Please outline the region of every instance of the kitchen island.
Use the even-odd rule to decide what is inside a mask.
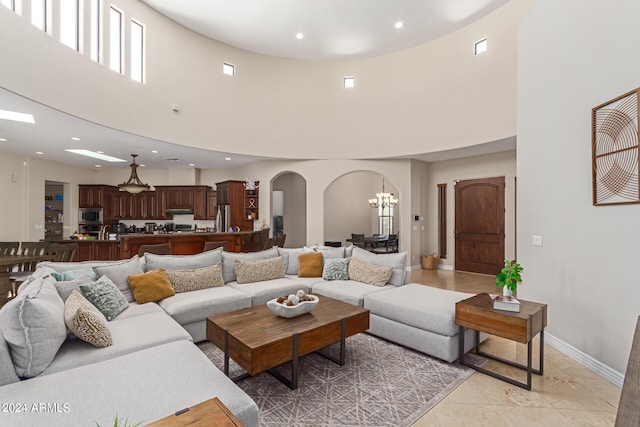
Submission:
[[[137,254],[141,245],[169,243],[170,253],[174,255],[189,255],[202,252],[206,242],[226,242],[226,250],[230,252],[251,252],[262,250],[269,234],[269,230],[225,233],[181,232],[153,234],[137,233],[120,234],[116,240],[69,240],[64,243],[78,242],[79,246],[77,261],[102,260],[112,260],[127,259]]]

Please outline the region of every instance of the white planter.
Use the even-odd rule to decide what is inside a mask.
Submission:
[[[506,286],[503,286],[503,296],[507,297],[511,297],[513,296],[513,292]]]

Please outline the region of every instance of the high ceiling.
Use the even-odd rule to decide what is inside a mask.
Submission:
[[[261,54],[289,58],[323,60],[374,56],[411,47],[441,36],[477,19],[509,0],[226,0],[192,0],[185,2],[170,0],[141,0],[145,3],[178,22],[207,36],[234,46]],[[0,120],[0,151],[27,156],[41,156],[45,159],[80,167],[93,168],[98,164],[105,168],[127,169],[131,153],[139,154],[138,162],[153,168],[194,167],[205,169],[238,167],[260,159],[256,157],[217,152],[182,146],[126,133],[80,119],[42,105],[0,88],[0,109],[34,114],[36,125]],[[469,150],[454,150],[438,153],[418,154],[410,157],[425,161],[435,161],[501,151],[515,148],[515,139],[486,143]],[[66,152],[67,148],[82,148],[94,151],[103,150],[107,154],[127,160],[122,163],[109,163]],[[395,28],[396,22],[403,22],[402,28]],[[295,38],[298,31],[304,35],[302,39]],[[78,137],[81,141],[73,141],[71,137]]]
[[[507,2],[508,0],[266,0],[191,0],[187,2],[171,0],[141,0],[173,20],[208,37],[248,51],[276,57],[311,60],[332,60],[381,55],[415,46],[445,35],[481,17]],[[402,28],[395,28],[398,22],[402,23]],[[297,38],[296,34],[302,34],[302,39]]]

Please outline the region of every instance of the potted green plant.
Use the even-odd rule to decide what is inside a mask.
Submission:
[[[514,291],[516,291],[518,283],[522,282],[521,272],[523,271],[523,267],[514,260],[504,259],[504,267],[496,277],[496,286],[503,287],[503,296],[512,296]]]

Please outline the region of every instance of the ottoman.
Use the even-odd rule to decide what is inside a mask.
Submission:
[[[455,322],[455,303],[475,295],[436,288],[418,284],[408,284],[402,286],[366,295],[364,299],[364,307],[370,310],[370,328],[367,332],[451,363],[458,358],[458,339],[459,329]],[[473,331],[467,329],[465,339],[466,352],[473,347]]]

